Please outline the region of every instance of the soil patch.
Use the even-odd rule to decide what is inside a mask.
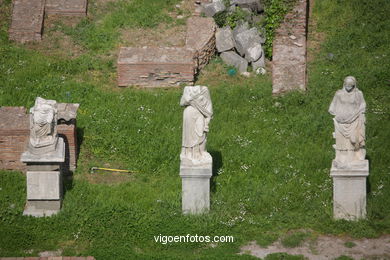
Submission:
[[[355,259],[390,259],[390,235],[385,235],[381,237],[373,239],[352,239],[345,237],[339,237],[323,235],[314,240],[307,240],[303,242],[301,246],[291,248],[287,248],[283,246],[280,239],[269,246],[264,248],[257,245],[256,241],[252,241],[248,245],[241,247],[241,254],[249,254],[256,257],[263,258],[270,254],[277,253],[286,253],[290,255],[302,255],[308,259],[312,260],[323,260],[334,259],[343,255]]]

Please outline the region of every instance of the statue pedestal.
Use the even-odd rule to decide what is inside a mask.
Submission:
[[[59,212],[61,207],[63,191],[62,177],[63,171],[63,164],[65,161],[65,145],[63,139],[59,137],[56,150],[51,152],[40,155],[34,154],[28,151],[22,154],[21,161],[27,164],[27,201],[23,215],[28,215],[38,217],[50,216]]]
[[[332,162],[332,166],[330,174],[333,179],[333,214],[335,219],[356,220],[366,218],[366,180],[369,173],[369,165],[368,160],[364,160],[361,165],[357,166],[342,168],[335,167],[335,161]]]
[[[208,211],[210,207],[210,179],[212,175],[212,163],[208,163],[200,166],[190,166],[181,164],[180,169],[180,176],[182,179],[182,208],[183,214],[199,214],[204,213]]]

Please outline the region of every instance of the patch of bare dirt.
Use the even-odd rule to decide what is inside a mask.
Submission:
[[[186,25],[174,26],[165,24],[161,24],[155,28],[149,28],[139,29],[141,28],[134,29],[130,29],[122,30],[122,46],[131,47],[141,47],[145,46],[158,47],[182,47],[185,45]]]
[[[290,255],[301,255],[310,260],[326,260],[334,259],[343,255],[356,259],[390,259],[390,235],[385,235],[379,238],[371,239],[355,239],[343,238],[332,236],[323,235],[318,237],[315,241],[310,240],[304,242],[301,246],[293,248],[287,248],[282,245],[280,239],[269,246],[265,248],[261,247],[254,241],[251,242],[247,245],[241,247],[241,254],[249,254],[256,257],[263,258],[270,254],[277,253],[286,253]]]

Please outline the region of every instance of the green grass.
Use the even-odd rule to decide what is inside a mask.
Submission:
[[[352,248],[356,246],[356,244],[355,243],[351,241],[348,241],[344,243],[344,246],[348,248]]]
[[[294,232],[296,233],[289,234],[284,237],[281,241],[282,245],[285,247],[292,248],[300,246],[309,235],[310,237],[310,234],[305,232]]]
[[[104,55],[115,50],[118,39],[114,37],[100,43],[98,32],[112,30],[113,35],[126,26],[143,27],[136,20],[138,9],[114,14],[121,4],[133,6],[141,1],[116,2],[104,10],[105,15],[97,15],[73,28],[69,35],[77,35],[79,28],[93,28],[79,42],[87,48],[85,53],[73,59],[49,55],[7,42],[8,23],[1,21],[0,40],[0,105],[31,107],[36,96],[55,99],[59,102],[76,102],[81,104],[78,116],[79,137],[82,141],[79,164],[72,183],[66,192],[62,212],[55,217],[38,219],[22,216],[25,199],[25,178],[21,173],[2,171],[0,177],[0,256],[36,255],[41,251],[63,249],[63,255],[92,255],[98,259],[213,259],[228,258],[254,259],[248,255],[238,256],[239,247],[254,239],[266,245],[289,231],[304,228],[320,233],[358,237],[373,237],[390,232],[390,170],[389,166],[390,156],[390,101],[389,88],[390,22],[387,14],[390,10],[390,3],[385,0],[358,0],[338,1],[324,0],[315,2],[313,16],[318,22],[318,30],[326,35],[326,39],[309,67],[309,89],[307,93],[293,93],[280,97],[271,97],[271,82],[269,77],[256,76],[248,79],[238,76],[228,76],[226,69],[217,58],[201,73],[198,83],[209,86],[213,102],[215,115],[211,123],[207,146],[214,159],[214,177],[212,181],[211,214],[196,216],[182,216],[181,211],[181,181],[178,175],[181,138],[182,108],[178,105],[182,89],[150,90],[115,87],[115,60]],[[329,171],[334,152],[332,148],[332,119],[327,110],[335,91],[341,87],[343,78],[348,75],[355,75],[368,105],[367,118],[367,152],[370,163],[368,206],[368,219],[356,222],[336,221],[332,219],[332,187]],[[215,247],[203,243],[167,244],[155,243],[153,236],[160,235],[233,235],[235,243],[219,244]],[[90,167],[105,165],[139,171],[133,177],[118,184],[91,183]],[[152,1],[157,6],[169,8],[175,2]],[[9,7],[11,1],[4,1],[1,8]],[[158,11],[156,15],[164,15],[164,10],[156,7]],[[334,53],[334,58],[329,60],[329,53]]]

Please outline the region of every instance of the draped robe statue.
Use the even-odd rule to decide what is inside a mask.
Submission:
[[[365,116],[366,104],[362,92],[357,87],[356,80],[353,76],[349,76],[344,79],[343,89],[337,91],[329,108],[329,113],[333,115],[335,128],[334,137],[336,141],[334,147],[336,151],[336,156],[335,160],[336,166],[340,168],[351,167],[359,165],[365,160],[366,153],[365,146]]]
[[[186,86],[180,101],[180,105],[185,107],[183,115],[183,125],[182,148],[180,157],[182,164],[195,165],[203,164],[212,162],[211,155],[206,150],[206,145],[207,133],[209,130],[209,123],[213,115],[212,104],[208,88],[204,86]]]
[[[52,100],[46,100],[42,98],[38,97],[35,102],[35,106],[30,109],[30,132],[29,149],[31,153],[37,154],[41,154],[54,151],[56,147],[58,139],[57,130],[57,105],[56,101]]]

